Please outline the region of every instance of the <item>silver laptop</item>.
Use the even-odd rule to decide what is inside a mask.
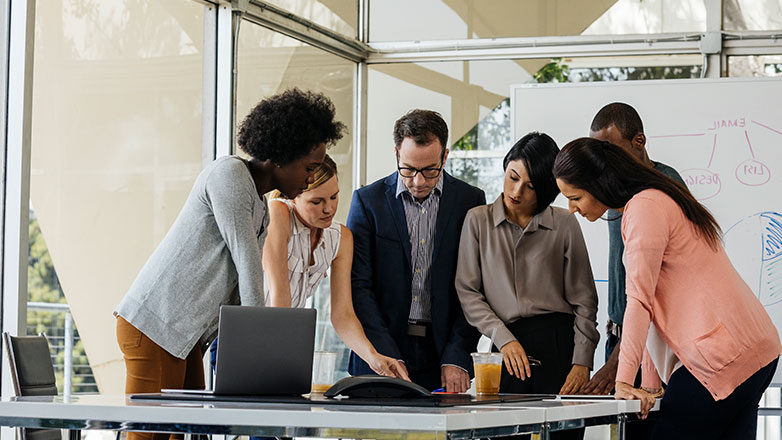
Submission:
[[[311,386],[316,318],[316,311],[311,309],[235,306],[223,305],[220,310],[216,365],[214,390],[181,390],[165,389],[163,393],[211,394],[218,395],[292,395],[309,393]]]

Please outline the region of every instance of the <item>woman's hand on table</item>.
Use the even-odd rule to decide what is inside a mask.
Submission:
[[[628,384],[623,382],[617,381],[615,384],[615,398],[618,400],[641,400],[641,406],[640,419],[646,419],[650,410],[654,406],[656,398],[655,394],[650,393],[639,388],[635,388]]]
[[[372,370],[379,375],[384,376],[395,377],[410,381],[406,368],[402,362],[376,352],[369,356],[368,363]]]

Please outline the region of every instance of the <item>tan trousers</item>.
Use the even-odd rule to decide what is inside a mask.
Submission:
[[[205,384],[202,348],[197,344],[185,359],[180,359],[170,354],[121,317],[117,317],[117,340],[124,357],[126,369],[126,379],[125,390],[126,394],[141,393],[159,393],[163,388],[184,389],[203,389]],[[127,440],[164,440],[169,438],[169,434],[160,434],[128,432]],[[182,439],[182,434],[170,434],[170,440]]]

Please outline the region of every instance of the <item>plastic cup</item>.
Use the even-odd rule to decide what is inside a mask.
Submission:
[[[499,392],[503,358],[503,354],[495,352],[476,352],[471,354],[473,361],[475,376],[475,386],[477,395],[497,395]]]
[[[329,389],[334,383],[334,374],[335,370],[337,353],[333,351],[314,351],[311,393],[323,393]]]

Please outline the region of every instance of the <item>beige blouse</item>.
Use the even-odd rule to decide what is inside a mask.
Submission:
[[[461,235],[455,284],[467,321],[488,337],[496,327],[495,345],[499,348],[516,339],[505,325],[522,318],[555,312],[575,314],[573,364],[583,365],[592,368],[594,352],[599,340],[596,318],[597,308],[597,293],[585,243],[577,219],[566,210],[558,207],[549,207],[534,217],[524,230],[506,218],[501,194],[493,204],[476,207],[467,212]]]

